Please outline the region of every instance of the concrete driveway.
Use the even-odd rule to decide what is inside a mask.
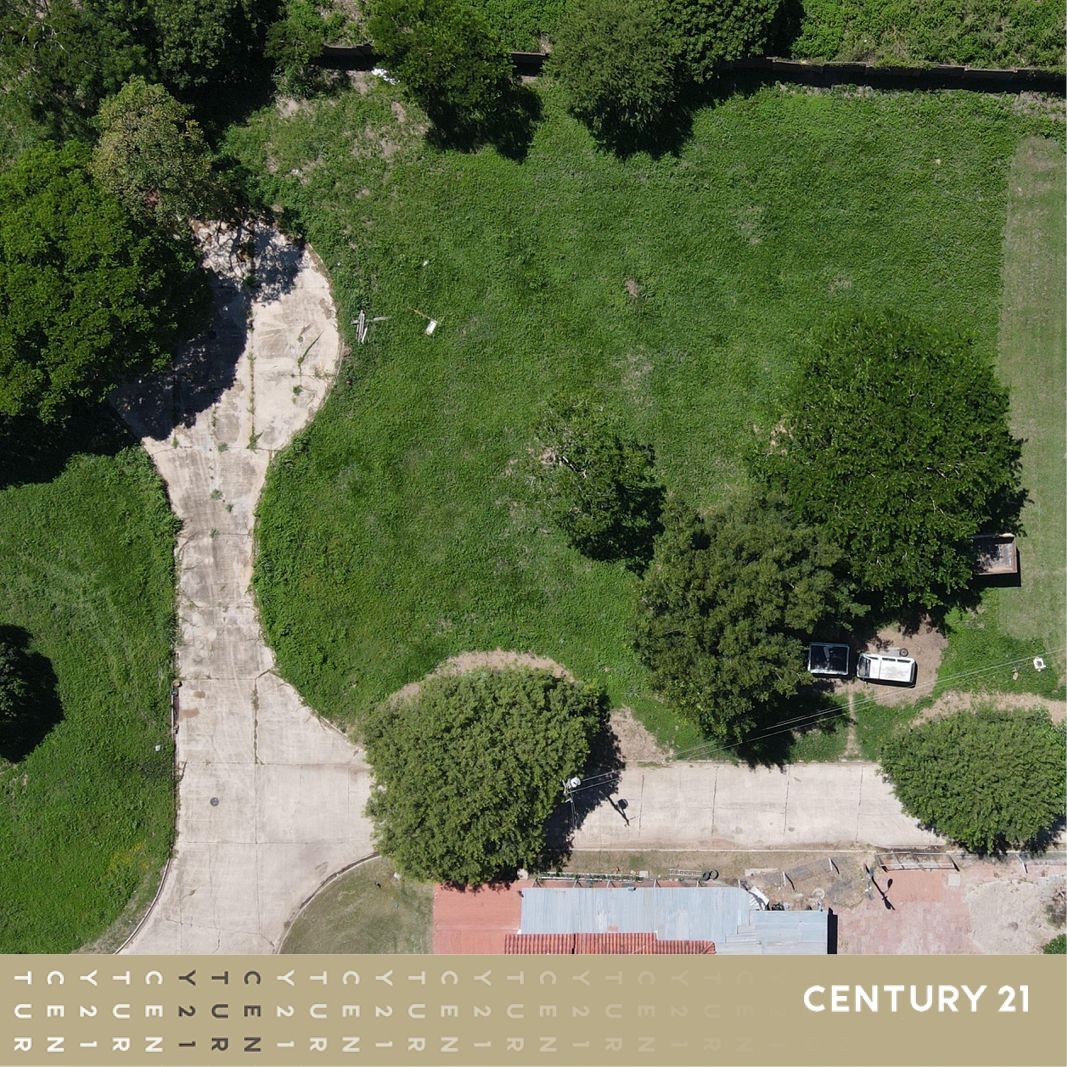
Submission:
[[[587,815],[574,838],[575,849],[628,850],[696,850],[732,847],[782,849],[818,846],[834,847],[869,846],[888,848],[934,848],[944,843],[904,813],[888,784],[882,778],[876,763],[856,762],[796,764],[781,768],[755,768],[723,763],[671,763],[664,766],[627,769],[622,774],[613,799],[627,801],[622,812],[605,802]]]
[[[174,372],[125,390],[118,402],[122,414],[152,456],[183,526],[178,541],[177,762],[179,785],[176,847],[157,901],[124,950],[142,953],[259,953],[275,951],[294,911],[329,874],[371,853],[371,825],[363,815],[370,775],[362,753],[305,706],[295,691],[274,673],[273,655],[263,641],[251,589],[254,513],[270,459],[308,420],[325,395],[340,357],[340,341],[327,279],[307,252],[263,229],[250,246],[230,232],[202,234],[217,300],[212,332],[180,354]],[[254,273],[255,298],[243,280]]]

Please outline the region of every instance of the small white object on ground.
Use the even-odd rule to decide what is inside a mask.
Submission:
[[[390,84],[398,84],[398,79],[391,75],[385,68],[380,67],[376,67],[371,70],[371,74],[380,78]]]
[[[432,335],[438,325],[437,320],[431,319],[428,323],[425,329],[425,333],[428,335]]]
[[[1034,669],[1040,672],[1048,668],[1042,657],[1039,656],[1034,658],[1033,663]]]

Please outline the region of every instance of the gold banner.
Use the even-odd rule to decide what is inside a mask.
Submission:
[[[892,957],[540,956],[354,956],[141,957],[79,956],[3,956],[0,1064],[80,1066],[258,1064],[268,1067],[367,1065],[627,1065],[765,1064],[770,1065],[1055,1065],[1067,1063],[1065,960],[1057,957]]]

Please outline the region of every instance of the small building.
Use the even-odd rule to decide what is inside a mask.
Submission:
[[[1015,536],[1011,534],[991,534],[989,535],[975,535],[970,539],[976,551],[975,574],[980,577],[1009,576],[1019,574],[1019,557]]]
[[[599,953],[823,955],[829,953],[829,913],[824,911],[765,911],[757,898],[743,889],[726,886],[687,887],[658,885],[651,887],[607,888],[528,888],[523,891],[519,930],[505,940],[505,952],[548,954]]]

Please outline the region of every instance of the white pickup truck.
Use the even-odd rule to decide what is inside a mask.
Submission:
[[[905,654],[888,653],[861,653],[857,659],[856,674],[858,679],[869,682],[877,682],[909,686],[915,684],[917,668],[916,661]]]

